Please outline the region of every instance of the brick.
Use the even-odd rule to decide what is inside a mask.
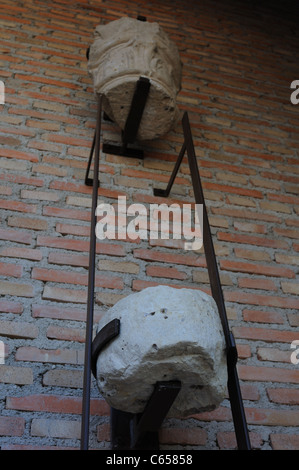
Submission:
[[[9,436],[13,437],[16,436],[18,437],[23,435],[25,431],[25,419],[21,417],[1,416],[0,419],[0,435],[5,436]]]
[[[203,446],[207,444],[207,440],[208,438],[206,430],[199,428],[180,428],[176,427],[172,428],[162,427],[159,432],[159,442],[164,445],[167,444],[173,445],[174,444],[186,445]]]
[[[47,165],[39,164],[35,164],[34,166],[33,164],[32,171],[34,173],[40,173],[42,174],[55,176],[62,177],[66,177],[68,173],[68,171],[67,170],[63,168],[59,168]]]
[[[0,370],[0,382],[3,383],[19,385],[29,385],[33,384],[33,372],[31,368],[9,366],[1,365]]]
[[[38,328],[31,323],[20,322],[14,321],[0,321],[0,335],[5,336],[12,338],[30,338],[32,339],[37,337],[38,333]]]
[[[255,289],[268,290],[277,291],[278,289],[274,281],[270,280],[262,279],[242,278],[238,278],[238,284],[240,288],[246,288]]]
[[[270,193],[268,196],[269,200],[273,200],[294,205],[298,205],[299,203],[299,197],[295,196],[291,196],[283,194]],[[294,169],[293,167],[293,171],[294,173]]]
[[[9,277],[10,276],[19,278],[22,277],[22,270],[23,272],[22,266],[18,265],[8,264],[9,263],[0,262],[0,275],[3,276]]]
[[[233,332],[236,338],[244,338],[256,340],[260,340],[272,342],[283,342],[290,343],[298,338],[298,334],[296,332],[284,330],[272,329],[267,328],[245,327],[234,327]]]
[[[275,212],[279,212],[289,214],[292,212],[290,207],[285,204],[277,202],[261,201],[260,203],[260,207],[262,210],[266,210]]]
[[[272,230],[279,236],[286,237],[290,238],[299,239],[299,230],[293,230],[276,227]]]
[[[4,195],[8,195],[8,196],[12,194],[12,188],[10,187],[4,186],[0,186],[0,194]]]
[[[270,435],[270,439],[273,450],[298,450],[299,448],[299,435],[295,434],[289,434],[271,433]]]
[[[82,236],[86,237],[90,236],[90,226],[73,224],[57,223],[56,226],[56,232],[60,233],[64,235],[69,235]]]
[[[216,172],[216,178],[221,181],[228,182],[236,183],[242,185],[246,185],[247,183],[247,178],[239,174],[230,173],[220,172]]]
[[[34,287],[31,285],[23,283],[19,283],[6,281],[0,281],[0,294],[5,295],[9,295],[23,297],[34,297]]]
[[[39,160],[38,156],[33,154],[19,151],[10,149],[1,148],[0,151],[0,156],[3,157],[10,158],[14,158],[22,160],[26,160],[32,162],[38,162]]]
[[[218,232],[217,235],[218,239],[223,241],[227,241],[235,243],[251,244],[251,245],[267,247],[275,248],[288,249],[288,243],[282,240],[272,239],[265,237],[252,236],[240,234],[234,234],[223,232]]]
[[[158,174],[155,172],[140,170],[138,170],[130,168],[125,168],[121,170],[121,174],[133,178],[142,178],[142,180],[146,179],[158,181],[166,183],[168,183],[169,179],[170,178],[166,175]],[[185,178],[181,178],[178,176],[175,180],[176,185],[177,184],[188,184],[188,180]]]
[[[38,140],[32,140],[29,145],[31,149],[32,148],[41,151],[43,151],[55,153],[62,153],[62,146],[57,145],[46,142],[36,141]],[[44,163],[52,163],[52,160],[45,155],[44,155],[42,159],[43,164]]]
[[[249,207],[256,207],[256,202],[246,197],[238,196],[230,196],[232,195],[226,197],[227,204],[228,203],[234,205],[244,206]]]
[[[232,193],[241,196],[251,197],[261,199],[263,198],[263,193],[260,191],[252,189],[242,188],[237,187],[228,185],[222,185],[215,183],[207,182],[203,182],[202,186],[204,190],[207,189],[211,190],[222,191],[226,193]]]
[[[236,449],[237,447],[237,443],[236,436],[235,432],[218,432],[217,435],[217,441],[219,446],[221,450],[232,449]],[[249,432],[249,437],[252,450],[253,449],[261,449],[263,441],[262,437],[257,433],[253,432]]]
[[[73,307],[69,308],[60,306],[59,307],[46,304],[32,304],[32,316],[35,318],[49,318],[65,320],[80,321],[86,321],[86,308],[82,309]],[[101,316],[101,314],[95,310],[94,313],[94,320],[98,322]]]
[[[290,351],[286,351],[274,348],[258,348],[257,351],[257,356],[260,361],[265,361],[278,362],[291,364],[291,362],[290,358],[291,354]]]
[[[166,253],[159,251],[149,250],[140,248],[142,249],[135,249],[133,253],[134,253],[134,257],[149,261],[155,261],[172,263],[177,264],[184,264],[188,266],[195,266],[202,267],[206,264],[202,257],[187,254],[185,255],[178,254]]]
[[[43,419],[33,418],[31,425],[31,435],[41,437],[71,439],[79,439],[81,435],[81,425],[80,421],[69,420],[47,419]]]
[[[69,205],[79,206],[83,207],[87,207],[91,208],[91,204],[92,202],[90,198],[84,197],[72,196],[68,196],[66,199],[66,204]]]
[[[0,174],[0,180],[7,181],[12,183],[21,184],[26,184],[30,186],[41,187],[44,185],[44,181],[42,179],[34,177],[28,177],[14,174],[10,174],[4,173],[6,174]]]
[[[15,161],[13,160],[8,160],[1,158],[0,161],[0,168],[5,170],[8,171],[14,171],[16,167],[15,166]],[[18,165],[18,170],[24,172],[28,171],[28,163],[25,161],[20,161]]]
[[[48,370],[43,376],[43,385],[46,386],[62,387],[71,388],[83,388],[83,372],[78,370],[54,369],[55,370]]]
[[[284,293],[288,293],[292,294],[299,295],[299,285],[298,283],[282,282],[281,281],[281,286]],[[299,300],[298,301],[299,303]]]
[[[23,311],[23,307],[22,303],[13,301],[5,300],[0,300],[0,312],[8,313],[21,314]]]
[[[203,271],[195,270],[193,272],[193,281],[197,283],[210,283],[210,281],[209,276],[207,271]],[[220,273],[220,279],[222,286],[227,285],[233,285],[233,282],[231,278],[228,274],[224,273]]]
[[[86,289],[84,290],[55,287],[51,287],[47,285],[43,289],[42,299],[46,300],[50,300],[60,302],[66,302],[79,303],[86,304],[87,300],[87,293]]]
[[[80,193],[85,194],[90,194],[91,196],[91,188],[85,185],[74,183],[69,183],[62,181],[60,181],[56,180],[58,181],[53,181],[49,186],[50,189],[54,189],[64,191]],[[128,195],[124,192],[118,191],[114,191],[109,189],[103,188],[100,187],[98,191],[98,196],[109,197],[115,199],[116,199],[120,196],[126,196]]]
[[[33,190],[22,190],[21,193],[21,198],[34,199],[46,201],[53,201],[57,202],[60,200],[60,196],[56,193],[43,191]]]
[[[256,261],[271,261],[271,257],[269,253],[265,252],[265,250],[244,249],[244,248],[235,247],[234,250],[235,255],[240,258],[243,258]]]
[[[125,261],[119,261],[103,260],[103,259],[98,261],[98,270],[109,271],[127,273],[134,274],[138,274],[140,270],[140,268],[138,264],[133,262]]]
[[[58,349],[54,350],[48,349],[40,349],[36,347],[26,346],[22,347],[19,347],[16,353],[15,357],[17,361],[24,361],[48,363],[61,364],[71,364],[75,365],[79,364],[83,364],[83,351],[79,351],[70,349]]]
[[[215,420],[219,422],[226,421],[230,421],[231,419],[231,411],[229,408],[225,408],[220,406],[215,410],[208,412],[204,412],[192,415],[191,416],[191,417],[200,421],[213,421]]]
[[[63,249],[68,250],[84,252],[89,252],[89,241],[85,241],[74,239],[64,239],[60,237],[37,236],[37,246],[44,246]],[[112,243],[98,242],[96,245],[96,250],[97,254],[108,254],[116,256],[125,256],[125,251],[124,246]]]
[[[78,119],[63,115],[63,116],[58,115],[55,113],[46,113],[34,110],[15,108],[12,110],[8,110],[9,114],[13,112],[14,115],[23,115],[27,117],[25,118],[31,117],[39,119],[44,119],[48,121],[54,120],[55,121],[72,124],[77,125],[81,124],[80,123]]]
[[[291,269],[272,266],[256,264],[245,262],[234,261],[226,260],[220,260],[221,269],[226,270],[237,272],[251,273],[269,276],[277,277],[281,277],[294,278],[296,273]]]
[[[117,294],[108,292],[105,292],[101,293],[96,293],[96,303],[99,305],[106,305],[111,306],[126,296],[127,295]]]
[[[45,101],[34,101],[32,104],[33,108],[39,109],[52,111],[58,113],[56,114],[64,113],[66,109],[65,106],[62,105],[57,103],[53,103]]]
[[[37,279],[45,281],[50,281],[60,283],[68,283],[78,285],[88,285],[88,274],[84,274],[75,272],[66,271],[41,268],[33,268],[32,273],[32,279]],[[95,275],[95,286],[122,289],[123,287],[123,282],[121,278],[117,277]]]
[[[244,321],[248,321],[260,323],[274,323],[283,324],[284,322],[284,318],[282,314],[278,312],[272,311],[254,310],[250,310],[244,309],[243,312],[243,317]]]
[[[298,309],[298,299],[287,297],[281,297],[272,295],[270,296],[259,294],[254,294],[242,292],[235,292],[225,292],[224,295],[226,301],[239,303],[244,304],[263,306],[275,307],[283,309]]]
[[[76,221],[80,220],[85,221],[90,221],[91,217],[89,212],[75,209],[65,209],[57,207],[44,206],[43,211],[43,216],[59,218],[68,219],[72,219]]]
[[[265,226],[260,224],[249,223],[239,222],[234,222],[234,227],[236,230],[240,230],[242,231],[256,233],[263,234],[267,232],[267,230]]]
[[[275,190],[280,190],[281,186],[280,183],[274,182],[272,180],[255,178],[250,178],[250,182],[255,186],[260,187],[262,187]]]
[[[174,279],[178,279],[183,280],[187,278],[187,274],[175,268],[171,268],[156,266],[149,266],[146,270],[146,274],[149,276],[156,277],[160,277]]]
[[[66,328],[53,326],[49,326],[46,333],[47,337],[51,339],[56,339],[70,341],[74,341],[83,343],[85,340],[85,331],[81,329],[77,328]]]
[[[105,423],[98,426],[97,427],[97,440],[101,442],[103,441],[110,442],[111,434],[110,428],[110,424],[109,423]]]
[[[277,215],[269,214],[264,212],[259,212],[255,210],[235,208],[225,207],[211,207],[211,213],[223,215],[229,217],[234,217],[256,221],[259,220],[276,223],[280,223],[281,219]]]
[[[68,414],[77,414],[81,415],[82,409],[82,399],[77,397],[46,394],[37,394],[33,395],[29,395],[17,397],[7,396],[6,408],[23,411],[37,411]],[[99,415],[97,416],[108,415],[110,412],[110,408],[103,399],[95,399],[91,398],[90,403],[91,408],[90,409],[91,415]]]
[[[241,380],[246,380],[262,382],[292,383],[297,384],[299,383],[299,371],[292,369],[287,369],[275,367],[248,366],[242,365],[238,365],[238,373]]]
[[[48,84],[59,86],[61,86],[61,82],[57,80],[54,80],[42,77],[29,75],[17,74],[15,76],[16,79],[33,82],[35,83]],[[69,88],[74,89],[78,88],[78,86],[64,81],[63,84],[64,87],[68,87]]]
[[[298,389],[288,388],[268,388],[267,390],[267,394],[271,402],[290,405],[298,405],[299,401],[299,393]]]
[[[36,219],[21,217],[11,216],[10,218],[9,216],[7,223],[9,226],[35,230],[39,230],[43,231],[48,229],[48,224],[46,220]]]
[[[87,255],[81,255],[65,253],[54,252],[50,252],[48,258],[48,262],[51,264],[78,266],[88,268],[89,264],[89,256]]]
[[[53,122],[47,123],[49,122],[44,122],[32,119],[27,119],[26,124],[26,126],[34,128],[46,130],[51,131],[59,131],[60,127],[60,124],[57,124]]]
[[[4,257],[8,257],[26,259],[33,261],[39,261],[41,260],[43,256],[41,251],[37,249],[26,248],[14,247],[8,247],[0,250],[0,256]]]
[[[0,200],[0,206],[1,208],[6,210],[22,212],[29,213],[35,213],[37,208],[37,206],[32,204],[24,203],[19,201],[9,200]]]

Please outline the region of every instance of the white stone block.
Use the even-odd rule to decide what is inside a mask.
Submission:
[[[142,76],[149,79],[151,86],[137,136],[137,140],[151,140],[166,134],[176,123],[179,118],[179,113],[176,102],[176,98],[181,86],[182,66],[177,46],[157,23],[145,22],[126,17],[97,27],[95,31],[95,38],[89,53],[88,70],[92,77],[96,93],[101,93],[104,97],[103,104],[106,114],[124,130],[126,121],[130,108],[137,80]]]
[[[218,310],[213,298],[199,290],[191,289],[178,289],[165,286],[147,288],[140,292],[132,294],[122,299],[104,314],[98,326],[98,331],[110,321],[117,317],[120,321],[120,334],[103,349],[98,358],[97,365],[97,380],[100,391],[110,406],[120,410],[135,413],[141,413],[150,397],[156,381],[166,381],[177,380],[181,381],[182,387],[168,414],[168,417],[184,417],[198,412],[211,410],[219,406],[225,397],[227,389],[227,367],[224,336]]]

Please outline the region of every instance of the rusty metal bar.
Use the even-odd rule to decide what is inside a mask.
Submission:
[[[88,286],[87,310],[86,325],[85,350],[83,389],[82,409],[81,430],[81,450],[88,450],[89,442],[89,429],[90,407],[91,372],[92,350],[94,302],[95,272],[96,235],[95,231],[96,225],[96,211],[98,195],[98,188],[99,182],[98,178],[99,170],[100,144],[101,125],[102,103],[102,95],[98,95],[98,100],[96,128],[94,143],[94,172],[92,198],[91,220],[90,235],[89,263]]]

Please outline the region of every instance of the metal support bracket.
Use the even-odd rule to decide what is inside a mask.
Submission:
[[[148,78],[141,76],[137,82],[133,96],[130,109],[122,135],[122,145],[118,145],[105,143],[103,145],[103,152],[111,154],[135,158],[143,159],[144,155],[142,150],[134,148],[129,148],[128,145],[135,142],[137,134],[149,92],[150,86],[150,81]]]
[[[134,143],[137,135],[143,113],[146,103],[150,88],[150,79],[141,76],[137,82],[131,104],[130,110],[128,114],[124,130],[122,132],[122,144],[118,145],[106,143],[103,143],[102,148],[103,152],[115,155],[141,159],[145,158],[142,149],[128,147],[128,144]],[[95,131],[87,165],[85,177],[85,184],[89,186],[93,186],[93,179],[89,177],[90,169],[95,149],[95,145],[97,130],[96,128]],[[104,114],[105,119],[109,118]]]
[[[181,385],[180,381],[171,381],[167,382],[157,382],[154,386],[153,392],[143,412],[139,414],[130,413],[111,408],[110,420],[111,428],[111,448],[114,450],[159,450],[159,430],[169,410],[180,391]]]
[[[114,319],[102,328],[97,334],[92,343],[91,362],[91,369],[95,379],[97,375],[96,368],[96,363],[98,356],[105,345],[119,334],[120,330],[120,323],[119,319]]]
[[[111,408],[110,416],[112,449],[118,450],[123,449],[159,449],[159,430],[166,416],[181,388],[181,383],[178,381],[169,381],[167,382],[157,382],[154,387],[154,390],[143,412],[139,414],[130,413]],[[114,319],[102,328],[97,334],[92,343],[91,368],[93,374],[96,379],[97,376],[97,360],[103,348],[114,338],[120,333],[120,323],[119,319]]]
[[[229,328],[224,300],[216,258],[208,217],[197,163],[189,120],[187,112],[185,112],[182,121],[184,140],[182,147],[166,189],[154,189],[154,196],[168,197],[179,168],[184,156],[187,150],[188,163],[190,170],[195,200],[195,204],[202,204],[203,208],[203,242],[207,265],[212,295],[217,305],[223,329],[226,344],[228,379],[228,390],[235,430],[238,448],[244,450],[250,450],[251,446],[247,426],[236,366],[238,356],[234,338]]]
[[[155,385],[154,390],[142,414],[140,415],[134,415],[134,417],[131,421],[131,449],[159,449],[159,438],[158,434],[161,426],[181,388],[181,383],[178,381],[169,381],[167,382],[157,382]]]

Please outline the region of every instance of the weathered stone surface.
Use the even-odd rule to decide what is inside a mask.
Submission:
[[[163,135],[169,131],[177,121],[179,114],[176,102],[176,97],[181,87],[181,81],[182,65],[177,47],[157,23],[144,22],[130,18],[122,18],[104,25],[97,26],[95,33],[95,39],[90,48],[88,66],[89,71],[93,79],[95,91],[104,95],[104,108],[109,117],[117,123],[123,131],[126,122],[137,80],[142,76],[150,79],[150,90],[137,136],[137,140],[151,140]]]
[[[213,409],[219,405],[226,396],[227,372],[224,336],[217,308],[213,298],[199,290],[187,289],[177,289],[165,286],[147,288],[140,292],[132,294],[121,300],[105,313],[98,325],[98,331],[114,318],[120,319],[120,334],[105,347],[100,354],[97,363],[97,380],[100,391],[109,404],[116,409],[137,413],[142,412],[153,390],[154,384],[158,381],[181,380],[182,387],[167,417],[180,417],[199,412]]]

